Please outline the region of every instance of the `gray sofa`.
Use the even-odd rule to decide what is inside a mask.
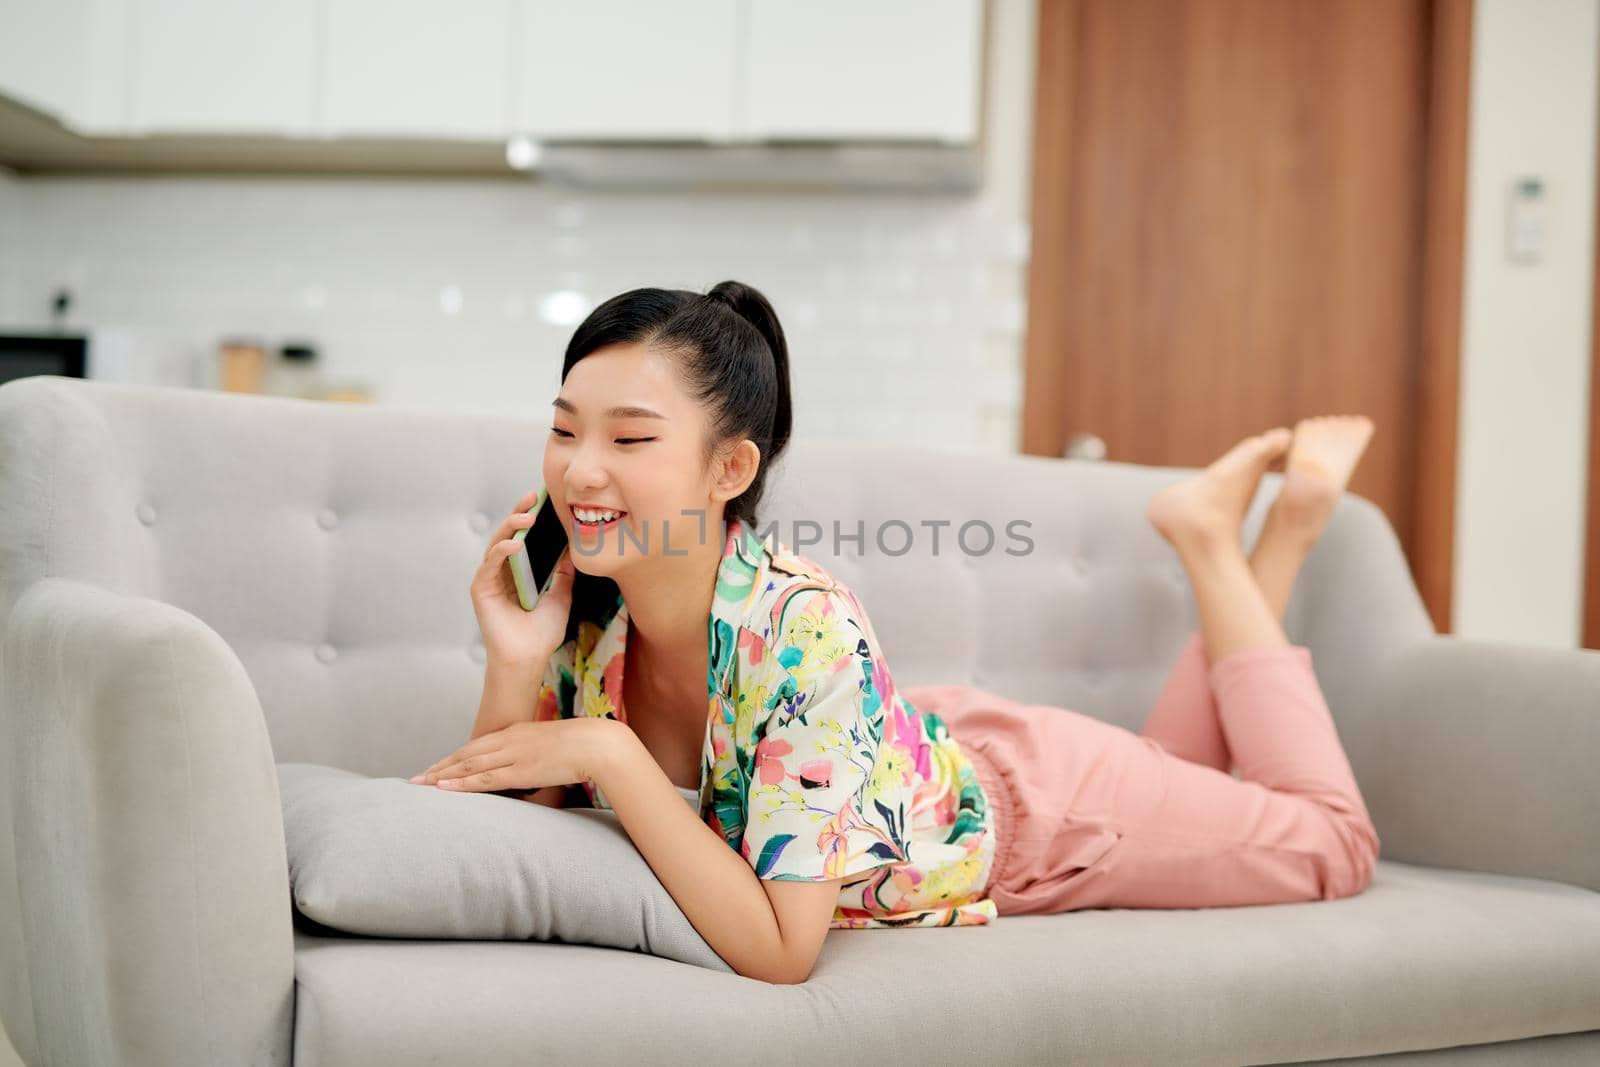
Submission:
[[[1348,494],[1301,577],[1285,628],[1310,650],[1383,843],[1374,885],[1358,897],[1302,904],[1190,910],[1099,909],[960,928],[832,931],[809,982],[777,986],[638,953],[578,944],[385,940],[306,930],[291,909],[275,761],[306,761],[406,777],[468,736],[484,664],[466,585],[493,525],[538,478],[548,397],[530,396],[527,419],[326,404],[36,376],[0,386],[0,983],[0,1017],[28,1065],[540,1063],[1188,1063],[1388,1062],[1600,1063],[1600,653],[1493,645],[1434,635],[1389,525],[1372,504]],[[1177,469],[807,441],[803,410],[793,451],[775,474],[765,512],[786,540],[852,585],[866,604],[900,685],[958,681],[1138,726],[1197,615],[1178,560],[1143,520],[1143,501]],[[865,527],[867,546],[801,543],[798,519]],[[996,528],[995,550],[957,549],[955,528],[976,517]],[[1032,552],[1010,557],[1005,522],[1025,519]],[[1246,525],[1253,540],[1280,476],[1269,474]]]

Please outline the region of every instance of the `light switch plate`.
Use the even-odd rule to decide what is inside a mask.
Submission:
[[[1543,261],[1548,231],[1548,184],[1541,176],[1525,175],[1514,180],[1511,185],[1508,207],[1508,256],[1513,262],[1534,263]]]

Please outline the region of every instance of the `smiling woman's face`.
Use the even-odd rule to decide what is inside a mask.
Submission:
[[[595,351],[573,365],[556,398],[543,461],[543,476],[556,512],[572,541],[574,565],[583,573],[612,577],[650,557],[664,557],[664,536],[669,536],[673,556],[694,548],[703,538],[720,544],[723,495],[714,496],[714,480],[703,461],[702,447],[708,419],[703,406],[683,390],[677,372],[665,357],[641,344],[622,344]],[[624,513],[615,522],[590,527],[575,519],[574,510],[586,512],[585,505]]]

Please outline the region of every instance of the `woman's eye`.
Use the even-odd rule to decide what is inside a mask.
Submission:
[[[645,437],[643,438],[622,438],[616,439],[616,443],[621,444],[630,444],[646,442],[658,439],[654,437]],[[551,427],[551,431],[559,436],[569,438],[573,436],[570,432],[555,427]]]

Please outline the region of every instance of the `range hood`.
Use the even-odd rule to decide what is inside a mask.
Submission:
[[[147,136],[85,135],[65,127],[54,118],[0,95],[0,165],[31,173],[147,171],[344,173],[526,177],[584,188],[628,190],[786,190],[969,193],[981,188],[981,138],[968,142],[910,140],[756,141],[531,140],[517,135],[506,141],[436,137],[290,137],[267,135],[159,134]]]
[[[768,142],[757,143],[607,142],[543,142],[535,145],[515,137],[508,146],[508,159],[527,168],[531,175],[584,188],[644,190],[757,189],[774,190],[972,192],[981,187],[980,147],[974,143],[907,142]]]

